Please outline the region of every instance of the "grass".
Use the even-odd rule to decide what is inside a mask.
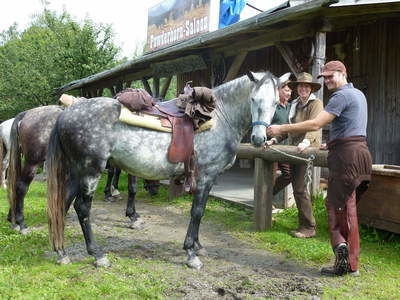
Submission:
[[[45,183],[34,182],[31,186],[25,202],[25,214],[29,227],[37,227],[30,235],[23,236],[11,230],[6,219],[8,208],[5,191],[0,189],[0,299],[16,298],[23,299],[83,299],[106,298],[153,299],[164,298],[168,289],[168,268],[157,268],[157,264],[166,264],[156,260],[138,260],[114,254],[108,254],[113,266],[106,269],[95,269],[91,263],[91,257],[67,266],[56,266],[54,257],[50,256],[50,247],[48,242],[45,195]],[[315,197],[314,210],[318,228],[316,238],[304,240],[292,238],[286,233],[297,226],[297,209],[288,209],[274,217],[275,221],[272,230],[263,232],[254,232],[252,212],[211,198],[208,203],[203,222],[213,222],[221,224],[236,237],[249,241],[257,247],[273,252],[283,254],[289,259],[294,260],[308,267],[318,267],[332,263],[333,254],[329,244],[327,228],[327,218],[322,197]],[[368,228],[361,227],[361,274],[359,278],[344,277],[325,280],[323,299],[393,299],[400,298],[400,236]],[[161,188],[160,194],[150,199],[155,206],[174,205],[182,208],[189,214],[191,202],[191,196],[184,196],[166,203],[167,193],[166,188]],[[150,200],[140,183],[137,197],[146,201]],[[121,175],[120,190],[126,192],[126,175]],[[81,234],[68,233],[68,240],[81,239]],[[101,197],[104,184],[103,179],[96,193]]]

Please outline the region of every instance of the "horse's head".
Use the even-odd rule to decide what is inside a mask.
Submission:
[[[278,92],[277,88],[280,82],[282,82],[288,79],[291,73],[286,73],[281,78],[277,78],[269,72],[263,73],[256,73],[248,72],[247,75],[254,85],[250,96],[251,102],[252,127],[251,142],[254,146],[259,147],[265,143],[267,138],[266,133],[266,128],[269,126],[274,114],[276,105],[279,100]]]

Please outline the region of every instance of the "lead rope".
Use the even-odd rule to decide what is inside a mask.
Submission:
[[[315,155],[311,154],[308,158],[304,158],[289,154],[282,151],[278,149],[272,148],[274,147],[270,147],[268,148],[285,156],[306,162],[307,167],[306,170],[304,177],[306,190],[309,196],[311,197],[311,189],[312,177],[313,163],[314,158],[315,160]]]

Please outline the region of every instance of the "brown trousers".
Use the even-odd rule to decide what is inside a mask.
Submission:
[[[307,194],[305,186],[305,182],[304,177],[306,173],[306,165],[284,165],[284,169],[282,171],[281,163],[279,167],[282,173],[276,180],[274,186],[273,191],[273,195],[277,194],[280,191],[289,184],[292,183],[295,201],[298,209],[299,229],[311,230],[315,229],[315,220],[312,211],[312,203],[310,198]]]
[[[356,189],[347,199],[344,207],[335,208],[333,204],[326,197],[326,206],[328,214],[328,226],[330,234],[332,248],[334,248],[341,243],[347,243],[349,250],[349,262],[351,270],[354,271],[358,270],[360,250],[359,231],[357,209],[357,204],[360,200],[363,193],[368,189],[368,182],[362,182]]]

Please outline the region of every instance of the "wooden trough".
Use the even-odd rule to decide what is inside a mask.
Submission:
[[[360,223],[368,225],[373,227],[400,234],[400,166],[382,165],[373,165],[372,180],[369,188],[358,204],[358,213]]]

